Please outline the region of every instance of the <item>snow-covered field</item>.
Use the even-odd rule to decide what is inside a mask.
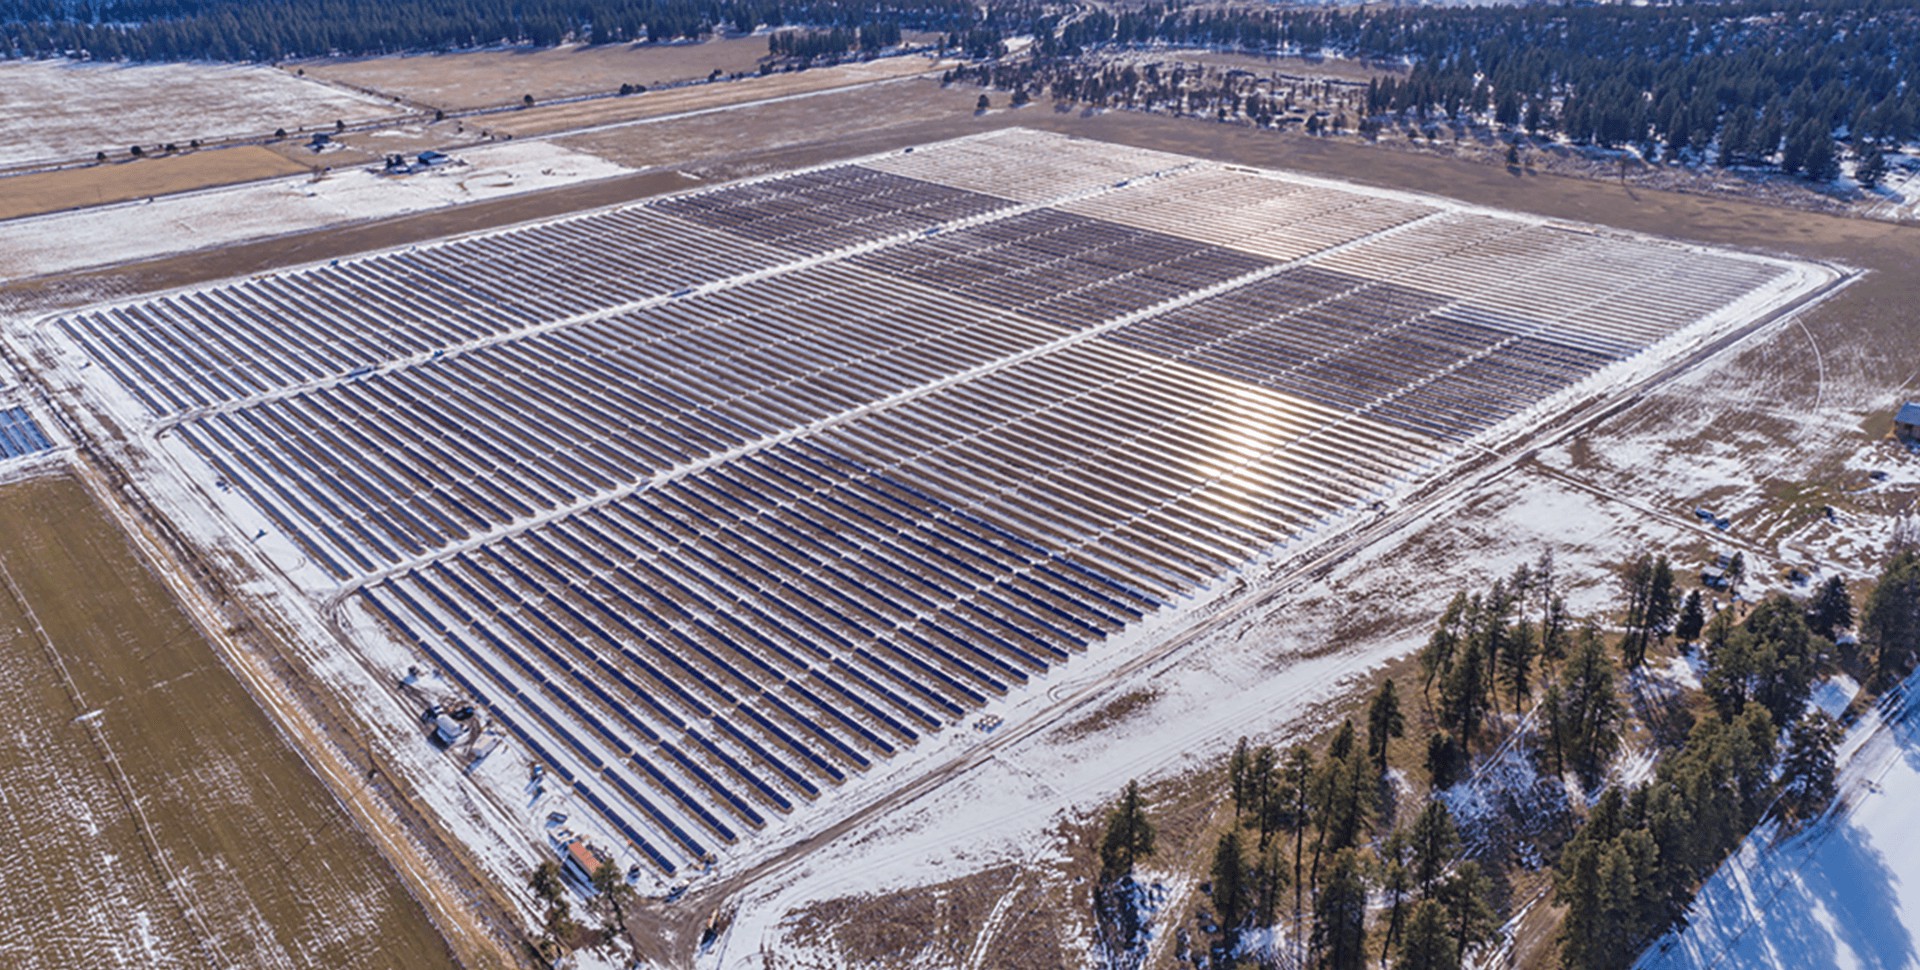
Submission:
[[[331,126],[338,120],[353,122],[397,113],[385,100],[309,80],[270,67],[181,63],[133,66],[62,61],[0,61],[0,166],[87,157],[99,150],[121,156],[132,146],[249,135],[265,136],[279,128]]]
[[[1854,726],[1841,746],[1840,797],[1828,814],[1799,832],[1785,835],[1769,824],[1751,836],[1698,894],[1683,930],[1653,947],[1640,963],[1642,970],[1805,968],[1880,970],[1920,965],[1920,840],[1913,837],[1920,818],[1920,725],[1909,693],[1896,704],[1871,711]],[[1908,681],[1908,691],[1920,685],[1919,678]]]
[[[629,170],[618,164],[543,142],[512,142],[455,153],[459,164],[402,177],[389,177],[365,167],[334,172],[319,181],[299,176],[9,222],[0,244],[0,278],[23,278],[159,256],[478,201],[618,175]]]

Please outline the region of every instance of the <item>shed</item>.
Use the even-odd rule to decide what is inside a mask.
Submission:
[[[442,713],[436,716],[434,723],[434,738],[443,745],[451,745],[459,741],[466,734],[466,727],[461,722],[450,715]]]
[[[1700,571],[1700,580],[1703,585],[1711,588],[1718,589],[1726,587],[1728,585],[1725,569],[1719,566],[1707,566]]]
[[[1896,437],[1905,442],[1912,443],[1920,442],[1920,402],[1909,401],[1903,404],[1896,414],[1894,422],[1894,430]]]
[[[438,151],[428,150],[418,154],[417,161],[420,165],[429,167],[444,164],[451,161],[451,157]]]
[[[593,878],[603,867],[611,864],[611,857],[602,850],[594,846],[583,838],[576,837],[565,845],[563,856],[563,868],[581,882],[591,885]]]

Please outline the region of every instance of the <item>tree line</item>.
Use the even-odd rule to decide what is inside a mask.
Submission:
[[[1748,0],[1744,2],[1653,5],[1373,6],[1342,10],[1206,9],[1153,6],[1118,14],[1099,12],[1066,22],[1039,21],[1038,57],[1063,59],[1107,48],[1161,44],[1221,47],[1255,53],[1333,54],[1411,68],[1404,77],[1385,77],[1371,86],[1366,100],[1367,116],[1478,124],[1607,148],[1634,147],[1647,158],[1772,168],[1826,182],[1838,174],[1844,139],[1857,158],[1863,181],[1874,182],[1885,170],[1884,147],[1920,138],[1920,82],[1910,51],[1920,49],[1920,8],[1890,0]]]
[[[1232,811],[1206,858],[1191,860],[1218,920],[1211,965],[1228,967],[1253,958],[1240,943],[1249,930],[1279,927],[1275,942],[1303,966],[1353,970],[1375,964],[1406,970],[1454,970],[1496,936],[1509,904],[1503,890],[1519,866],[1547,865],[1550,893],[1566,913],[1554,942],[1570,970],[1622,969],[1683,917],[1698,887],[1764,818],[1792,825],[1820,816],[1835,794],[1835,750],[1842,726],[1808,701],[1816,680],[1839,669],[1856,673],[1875,691],[1908,677],[1920,652],[1920,554],[1904,551],[1888,563],[1857,611],[1845,581],[1831,578],[1804,600],[1773,593],[1744,610],[1708,603],[1699,588],[1683,594],[1666,558],[1646,554],[1621,565],[1610,623],[1569,615],[1550,555],[1448,603],[1417,659],[1415,708],[1405,708],[1394,679],[1383,680],[1358,718],[1344,719],[1321,746],[1272,747],[1240,739],[1228,761],[1220,814]],[[1559,835],[1537,840],[1545,859],[1524,860],[1505,842],[1467,834],[1449,798],[1490,766],[1494,756],[1525,759],[1564,801],[1564,778],[1599,797],[1585,813],[1569,810]],[[1109,955],[1142,946],[1134,867],[1156,850],[1148,802],[1137,784],[1131,784],[1103,826],[1095,915]],[[1679,724],[1671,741],[1654,732],[1656,767],[1647,781],[1629,784],[1615,770],[1630,719],[1653,720],[1651,663],[1672,640],[1695,652],[1701,687],[1669,705]],[[1402,810],[1388,747],[1418,727],[1411,758],[1425,750],[1426,792]],[[1508,812],[1536,813],[1522,793],[1510,793]],[[1841,633],[1858,629],[1858,647],[1838,646]],[[1370,919],[1369,898],[1386,904]]]
[[[902,28],[960,32],[1034,16],[1023,0],[1005,0],[984,19],[974,5],[953,0],[467,0],[105,0],[90,4],[53,0],[0,0],[0,54],[12,57],[86,56],[104,60],[163,61],[183,60],[264,61],[327,55],[371,55],[421,51],[448,51],[500,45],[554,46],[563,43],[601,44],[700,38],[719,30],[749,31],[761,26],[801,25],[850,31],[873,30],[877,37]]]

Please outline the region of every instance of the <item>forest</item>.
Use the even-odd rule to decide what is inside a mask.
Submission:
[[[563,43],[603,44],[702,38],[716,31],[792,25],[874,30],[876,38],[903,28],[958,32],[986,28],[1002,34],[1013,30],[1000,24],[1030,23],[1036,11],[1018,0],[1002,3],[984,20],[973,5],[955,0],[497,0],[102,0],[94,4],[54,0],[0,0],[0,51],[11,57],[83,56],[103,60],[160,61],[184,60],[267,61],[326,55],[368,55],[505,46],[549,47]]]
[[[1790,828],[1819,817],[1835,796],[1835,750],[1844,725],[1809,702],[1815,684],[1834,673],[1855,676],[1866,688],[1841,717],[1848,720],[1911,674],[1920,642],[1920,555],[1908,550],[1891,559],[1856,611],[1854,594],[1836,577],[1798,599],[1782,593],[1717,605],[1713,590],[1681,593],[1667,559],[1644,554],[1619,568],[1617,607],[1608,617],[1575,618],[1559,595],[1550,554],[1479,591],[1455,596],[1409,670],[1383,680],[1363,708],[1321,739],[1282,748],[1241,739],[1226,767],[1204,857],[1154,861],[1202,874],[1199,932],[1179,937],[1218,968],[1289,957],[1296,965],[1351,970],[1380,964],[1402,970],[1454,970],[1497,939],[1500,926],[1534,899],[1549,900],[1560,922],[1549,943],[1568,970],[1624,968],[1683,917],[1696,890],[1757,824],[1770,818]],[[1117,966],[1145,950],[1136,868],[1156,855],[1154,808],[1138,785],[1130,783],[1097,830],[1100,876],[1092,898],[1101,946]],[[1656,669],[1697,668],[1697,688]],[[1623,771],[1621,766],[1648,758],[1652,770]],[[1742,569],[1734,562],[1728,571],[1736,593]]]

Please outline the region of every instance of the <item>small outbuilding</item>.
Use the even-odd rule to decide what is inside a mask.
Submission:
[[[1911,444],[1920,443],[1920,402],[1909,401],[1903,404],[1896,414],[1894,421],[1894,434],[1900,441]]]
[[[432,167],[445,164],[452,161],[451,157],[438,151],[428,150],[417,154],[417,163],[423,167]]]
[[[443,746],[450,746],[461,740],[466,735],[466,726],[449,714],[443,713],[436,716],[434,720],[434,739]]]
[[[594,876],[604,867],[612,864],[612,859],[606,852],[588,842],[584,838],[576,837],[565,844],[563,854],[563,868],[570,875],[584,884],[591,886]]]

